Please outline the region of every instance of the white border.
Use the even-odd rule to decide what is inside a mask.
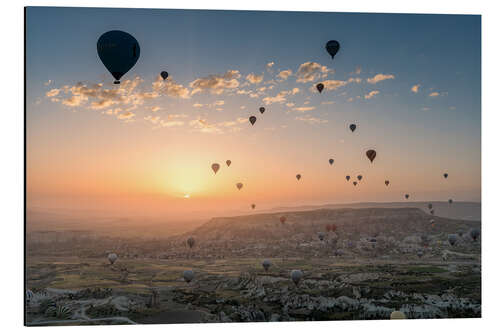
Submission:
[[[499,254],[500,218],[496,204],[500,187],[497,171],[500,161],[498,129],[500,122],[500,110],[497,100],[500,52],[500,18],[498,1],[481,1],[423,0],[413,1],[381,0],[336,1],[326,0],[307,1],[285,0],[278,1],[256,0],[246,3],[216,0],[206,1],[158,1],[149,0],[133,1],[129,0],[111,1],[107,0],[81,1],[4,1],[0,10],[2,29],[2,50],[1,54],[2,76],[0,81],[2,102],[0,109],[1,161],[1,213],[0,218],[2,230],[0,242],[2,259],[0,269],[1,284],[0,317],[2,329],[8,332],[23,330],[57,330],[57,328],[26,328],[22,327],[23,286],[23,163],[23,6],[74,6],[99,7],[220,9],[327,11],[346,12],[481,14],[483,35],[482,52],[482,93],[482,145],[483,261],[483,319],[445,320],[377,321],[293,323],[178,325],[64,327],[59,329],[66,331],[121,332],[125,331],[180,332],[192,332],[202,330],[208,333],[223,333],[230,332],[249,333],[258,330],[297,332],[307,330],[363,332],[394,332],[451,331],[455,332],[494,331],[496,315],[499,308],[500,295],[498,285],[499,277]]]

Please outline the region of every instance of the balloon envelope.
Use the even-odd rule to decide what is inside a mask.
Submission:
[[[270,269],[271,264],[270,260],[266,259],[262,262],[262,265],[266,272],[267,270],[268,272],[269,267]]]
[[[257,119],[255,116],[251,116],[250,118],[249,116],[249,120],[252,126],[253,126]]]
[[[253,209],[255,209],[256,205],[254,204],[252,204],[251,207]]]
[[[131,35],[125,32],[117,30],[113,30],[107,32],[100,36],[97,42],[97,50],[99,58],[107,69],[115,79],[115,84],[119,84],[121,77],[127,73],[136,63],[140,55],[140,48],[136,39]]]
[[[348,175],[345,177],[348,182],[350,180],[350,176]]]
[[[160,74],[163,80],[167,79],[168,77],[168,72],[164,71],[163,70]]]
[[[265,111],[265,108],[264,107],[260,107],[259,110],[262,115]]]
[[[349,127],[352,132],[354,132],[356,128],[356,125],[354,124],[350,124],[350,126]]]
[[[297,180],[300,180],[301,179],[301,175],[299,174],[297,174],[296,177]]]
[[[405,198],[408,199],[409,198],[409,194],[405,194]]]
[[[118,258],[116,254],[115,253],[111,253],[109,254],[108,255],[108,261],[112,264],[110,265],[114,264],[114,263],[117,259]]]
[[[358,184],[357,181],[354,181],[353,184],[355,186]]]
[[[331,166],[334,162],[334,159],[329,159],[329,163]]]
[[[320,94],[322,92],[324,88],[324,84],[320,83],[319,82],[316,86],[316,87]]]
[[[189,283],[193,280],[194,276],[194,272],[191,270],[185,270],[183,273],[183,277],[186,282]]]
[[[443,175],[445,179],[448,178],[448,173],[444,173]]]
[[[390,180],[385,180],[385,185],[388,186],[390,182],[388,181]]]
[[[338,41],[334,40],[331,40],[326,43],[325,47],[327,51],[334,60],[334,57],[337,53],[339,51],[340,45]]]
[[[211,167],[214,172],[214,174],[216,174],[220,167],[221,166],[217,163],[213,163]]]
[[[232,163],[231,160],[227,160],[226,163],[227,166],[229,167],[231,164]]]
[[[357,178],[360,182],[362,179],[362,175],[358,175]]]
[[[451,246],[453,246],[457,243],[458,239],[458,235],[456,234],[449,234],[448,237],[448,242],[449,242]]]
[[[240,189],[244,186],[243,185],[240,181],[240,183],[237,183],[236,186],[238,189],[238,190],[242,190]]]
[[[366,155],[370,161],[370,163],[371,161],[372,163],[376,156],[376,151],[374,150],[368,150],[366,153]]]
[[[295,285],[299,285],[298,284],[303,276],[303,274],[301,270],[292,270],[290,275],[292,280],[295,284]]]

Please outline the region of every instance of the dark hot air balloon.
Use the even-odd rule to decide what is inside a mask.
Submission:
[[[361,181],[362,179],[362,175],[358,175],[357,177],[358,181]]]
[[[348,175],[345,177],[348,182],[350,180],[350,176]]]
[[[227,160],[226,163],[227,166],[229,167],[231,164],[232,163],[231,160]]]
[[[409,194],[405,194],[405,198],[408,199],[409,198]]]
[[[214,172],[214,174],[216,174],[220,167],[221,166],[217,163],[213,163],[211,167]]]
[[[194,272],[191,270],[187,270],[183,272],[183,277],[186,282],[189,283],[194,279]]]
[[[250,118],[249,116],[249,120],[252,126],[254,125],[257,119],[255,116],[251,116]]]
[[[316,86],[317,89],[320,94],[322,92],[324,88],[324,84],[322,83],[318,83]]]
[[[270,260],[266,259],[262,262],[262,265],[265,271],[267,272],[271,265],[271,264]]]
[[[388,186],[390,182],[388,181],[390,180],[385,180],[385,185]]]
[[[301,175],[299,174],[297,174],[296,177],[297,180],[300,180],[301,179]]]
[[[133,36],[125,32],[117,30],[113,30],[107,32],[100,36],[97,42],[97,49],[98,55],[104,65],[115,79],[114,83],[119,85],[121,77],[127,73],[136,63],[140,55],[140,49],[139,44]]]
[[[443,175],[445,179],[448,178],[448,173],[444,173]]]
[[[290,275],[292,280],[297,287],[299,283],[303,276],[303,274],[301,270],[292,270]]]
[[[259,110],[262,115],[265,111],[265,108],[264,107],[260,107]]]
[[[334,59],[334,57],[337,53],[339,51],[340,45],[338,41],[334,40],[331,40],[326,43],[325,47],[330,56]]]
[[[251,207],[253,209],[255,209],[256,205],[254,204],[252,204]]]
[[[160,74],[163,80],[166,80],[168,77],[168,72],[164,71],[163,70]]]
[[[356,129],[356,125],[354,124],[350,124],[349,127],[352,132],[354,132]]]
[[[329,163],[331,166],[334,162],[334,159],[329,159]]]
[[[371,149],[366,152],[366,155],[370,161],[370,163],[371,161],[372,163],[376,156],[376,151]]]
[[[237,190],[241,190],[241,189],[243,186],[244,185],[240,182],[236,184],[236,187],[239,189]]]
[[[359,183],[356,181],[354,181],[353,184],[355,186]]]

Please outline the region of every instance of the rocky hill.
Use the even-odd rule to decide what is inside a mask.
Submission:
[[[212,241],[239,241],[250,242],[254,241],[263,242],[281,239],[290,239],[298,235],[315,235],[319,232],[326,232],[327,224],[335,224],[337,228],[336,233],[344,238],[358,239],[362,236],[376,237],[380,235],[399,238],[416,234],[429,234],[466,232],[473,227],[480,228],[480,221],[459,220],[440,217],[430,215],[418,208],[368,208],[358,209],[345,208],[341,209],[323,209],[304,211],[295,211],[228,217],[221,217],[213,218],[208,222],[189,233],[199,240]],[[280,217],[286,216],[285,224],[280,223]],[[434,225],[430,222],[433,218]]]

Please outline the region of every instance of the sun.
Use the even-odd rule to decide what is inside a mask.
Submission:
[[[190,194],[185,194],[184,197],[185,198],[187,199],[190,198]]]

